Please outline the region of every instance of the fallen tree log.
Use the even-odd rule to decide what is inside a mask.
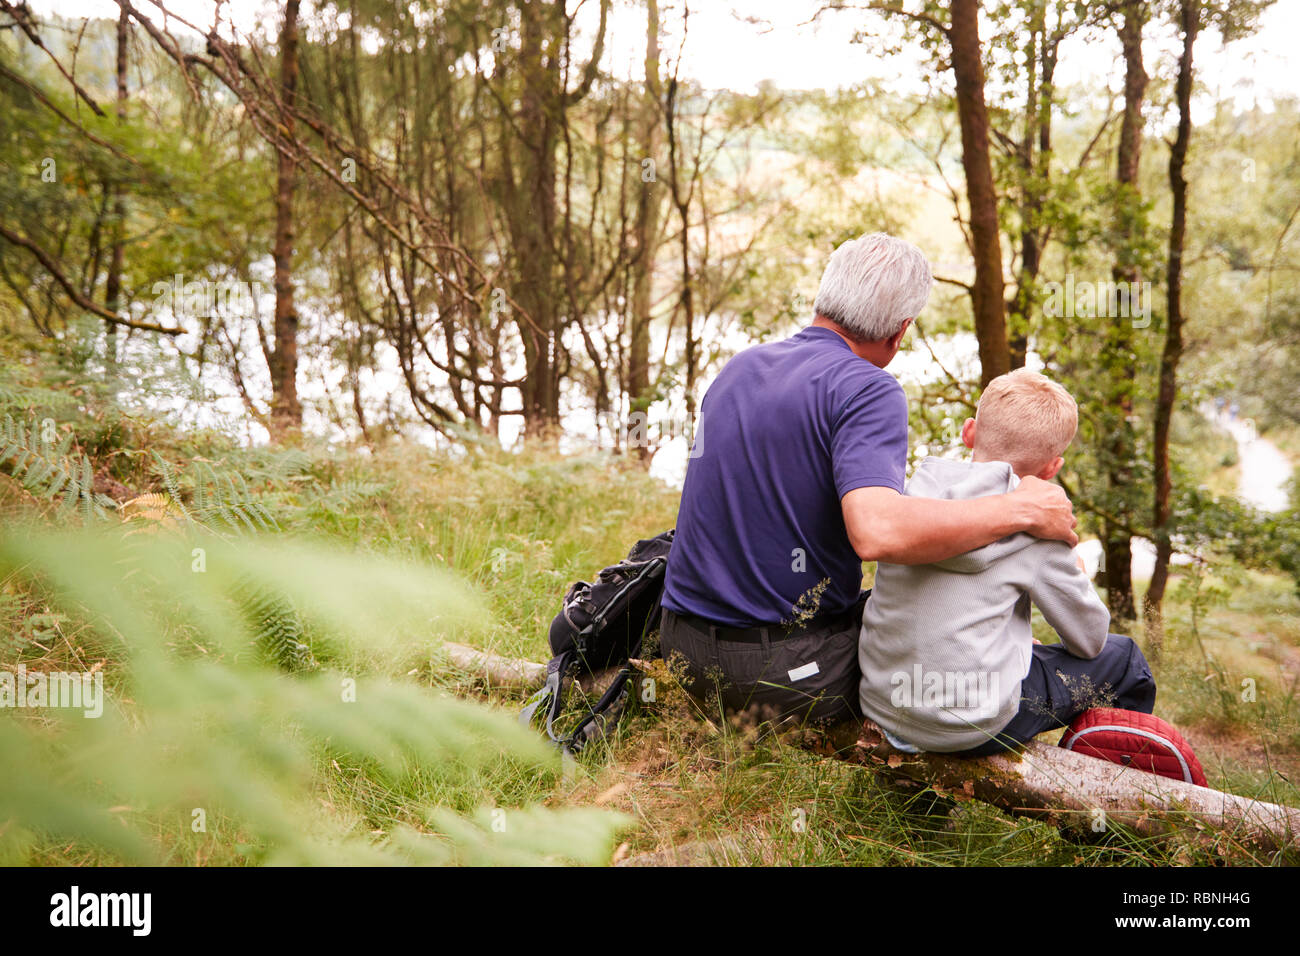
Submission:
[[[1141,836],[1154,837],[1178,833],[1266,852],[1300,851],[1300,810],[1163,777],[1036,741],[1029,743],[1022,752],[979,758],[963,758],[934,753],[904,754],[891,747],[874,724],[843,725],[830,733],[835,756],[867,766],[891,778],[915,781],[954,796],[977,799],[1018,815],[1050,819],[1072,829],[1100,833],[1117,824]]]
[[[481,651],[464,644],[444,642],[441,647],[454,666],[473,676],[484,680],[493,687],[505,690],[530,691],[537,689],[545,680],[546,666],[542,664],[522,659],[504,657],[490,652]]]
[[[458,643],[444,642],[442,647],[451,664],[473,678],[482,680],[492,689],[528,693],[540,687],[546,679],[546,665],[523,659],[505,657]],[[588,724],[581,733],[585,743],[602,738],[609,728],[616,726],[626,705],[626,697],[615,702],[599,719]],[[610,685],[619,672],[618,667],[580,676],[577,682],[583,693],[589,697],[599,698]]]
[[[1177,833],[1265,852],[1300,851],[1300,809],[1240,796],[1155,775],[1039,742],[1032,742],[1020,753],[978,758],[959,758],[936,753],[906,754],[891,748],[875,724],[841,724],[820,737],[815,749],[898,781],[912,781],[961,799],[978,799],[1013,814],[1048,819],[1067,827],[1097,834],[1117,825],[1145,838]],[[460,668],[486,678],[492,685],[527,691],[538,687],[546,677],[544,664],[503,657],[460,645],[447,644],[448,654]]]

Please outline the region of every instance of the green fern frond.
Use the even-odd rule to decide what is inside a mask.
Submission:
[[[558,780],[562,769],[556,755],[506,714],[352,668],[291,676],[239,651],[258,630],[230,608],[253,588],[269,601],[258,608],[277,622],[263,630],[285,638],[295,632],[278,605],[310,609],[310,620],[354,652],[372,646],[376,636],[425,634],[434,612],[481,616],[482,606],[445,572],[393,559],[342,552],[318,541],[292,542],[281,537],[210,542],[203,572],[190,565],[192,541],[182,535],[97,534],[0,525],[0,577],[48,597],[48,614],[83,632],[130,636],[95,695],[100,712],[50,707],[44,720],[0,720],[0,766],[23,768],[23,773],[0,773],[0,858],[17,862],[89,857],[108,863],[163,863],[219,851],[239,861],[275,865],[398,863],[597,863],[609,861],[623,819],[602,811],[559,811],[497,797],[517,774]],[[405,791],[400,817],[366,800],[366,793]],[[358,786],[334,790],[343,766]],[[201,809],[209,829],[191,831],[190,822]]]
[[[390,483],[355,480],[346,480],[331,485],[323,491],[308,496],[300,506],[310,514],[319,515],[323,514],[338,515],[356,507],[360,503],[386,493],[390,487]]]
[[[292,672],[317,669],[319,665],[306,638],[303,622],[291,604],[282,597],[249,582],[237,594],[241,611],[255,637],[257,648],[264,658],[284,670]]]
[[[233,469],[218,470],[205,460],[197,459],[191,463],[191,481],[193,489],[187,514],[190,519],[213,530],[241,533],[279,530],[277,523],[266,506],[249,486],[243,475]],[[163,464],[164,481],[170,494],[181,501],[179,483],[170,467]]]
[[[45,441],[41,430],[34,422],[30,426],[6,414],[0,429],[0,473],[6,473],[35,497],[51,501],[61,499],[57,514],[66,517],[79,508],[82,520],[87,523],[105,518],[116,505],[111,499],[94,491],[94,470],[89,458],[73,449],[74,437],[70,431],[57,443]]]
[[[167,495],[180,511],[187,521],[192,521],[193,517],[185,506],[183,496],[176,475],[169,462],[154,450],[152,454],[156,472],[162,481]]]

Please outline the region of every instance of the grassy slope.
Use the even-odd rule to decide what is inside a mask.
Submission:
[[[930,813],[929,799],[883,789],[868,775],[774,740],[758,740],[743,727],[714,733],[683,705],[669,705],[629,723],[609,753],[583,761],[591,775],[550,796],[556,800],[595,801],[632,812],[642,825],[629,841],[631,849],[644,850],[691,840],[762,832],[777,842],[767,852],[782,862],[1018,862],[1128,861],[1176,856],[1168,847],[1081,848],[1062,840],[1051,826],[1011,820],[994,810],[967,804],[957,814]],[[545,660],[544,633],[566,584],[618,559],[632,541],[671,525],[678,495],[614,459],[518,461],[503,455],[453,465],[430,465],[417,455],[381,469],[396,482],[380,507],[352,514],[347,534],[450,563],[488,595],[497,616],[479,644],[504,653]],[[1207,651],[1221,660],[1233,687],[1244,674],[1260,683],[1258,703],[1224,707],[1191,630],[1187,599],[1175,583],[1171,605],[1170,652],[1159,676],[1163,688],[1158,713],[1187,727],[1202,751],[1213,784],[1299,803],[1300,796],[1259,758],[1265,748],[1276,765],[1293,767],[1300,742],[1287,684],[1273,658],[1300,651],[1300,608],[1287,578],[1252,574],[1225,607],[1212,608],[1199,626]],[[712,726],[727,727],[716,714]]]
[[[541,800],[553,806],[594,805],[621,809],[636,819],[621,855],[721,837],[742,839],[739,858],[784,863],[1134,863],[1202,860],[1197,851],[1169,841],[1140,845],[1115,836],[1105,845],[1082,845],[1063,839],[1049,823],[1018,821],[982,805],[890,789],[865,772],[698,712],[666,683],[658,702],[623,722],[616,739],[586,755],[563,776],[484,770],[468,788],[417,777],[395,785],[358,767],[321,764],[317,783],[324,809],[355,830],[381,837],[398,825],[413,823],[408,805],[417,799],[445,801],[461,809]],[[619,459],[480,454],[455,459],[400,445],[372,455],[320,452],[298,457],[293,468],[277,468],[275,453],[245,453],[203,436],[179,439],[153,426],[130,421],[118,443],[137,450],[115,457],[117,475],[138,491],[159,488],[138,448],[151,445],[178,462],[197,454],[241,471],[288,531],[313,529],[363,552],[393,553],[452,568],[488,599],[492,617],[465,639],[501,653],[545,660],[545,630],[568,583],[620,558],[633,540],[672,526],[678,495]],[[1171,588],[1169,652],[1158,674],[1162,689],[1157,712],[1188,730],[1213,785],[1300,805],[1295,785],[1300,741],[1293,700],[1300,647],[1300,608],[1289,580],[1253,573],[1224,590],[1218,605],[1200,609],[1194,634],[1187,588]],[[354,666],[432,689],[481,698],[483,689],[445,669],[432,636],[425,650],[392,657],[371,655]],[[180,840],[169,857],[174,863],[236,863],[242,859],[235,846],[199,848]],[[81,846],[45,847],[34,856],[37,861],[75,863],[101,859]],[[14,483],[0,477],[0,509],[12,513],[37,507]],[[8,623],[17,640],[33,634],[32,608],[10,603]],[[53,667],[61,663],[56,643],[6,652]],[[1242,678],[1257,680],[1257,702],[1238,701]],[[517,708],[518,699],[497,698],[504,707]],[[1202,593],[1216,594],[1214,582],[1203,582]]]

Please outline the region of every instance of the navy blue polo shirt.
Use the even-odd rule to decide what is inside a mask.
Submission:
[[[722,625],[741,627],[792,621],[800,610],[813,606],[819,614],[847,610],[860,595],[862,562],[850,544],[842,515],[841,498],[852,489],[875,485],[903,491],[908,450],[907,404],[904,391],[894,377],[854,354],[842,338],[830,329],[811,325],[787,340],[753,347],[730,359],[704,396],[667,569],[663,605],[674,612],[693,614]]]

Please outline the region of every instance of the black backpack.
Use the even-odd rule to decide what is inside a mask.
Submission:
[[[641,656],[644,638],[657,627],[667,559],[674,533],[672,529],[655,537],[638,541],[624,560],[599,572],[595,583],[577,582],[568,589],[561,610],[549,628],[549,643],[554,656],[549,660],[545,685],[529,699],[520,715],[521,723],[530,724],[538,710],[545,706],[547,736],[564,750],[571,753],[580,750],[590,736],[602,730],[605,722],[595,722],[625,700],[633,670],[628,661]],[[621,670],[605,692],[567,735],[559,736],[554,725],[564,705],[563,682],[570,677],[594,673],[621,665]]]

